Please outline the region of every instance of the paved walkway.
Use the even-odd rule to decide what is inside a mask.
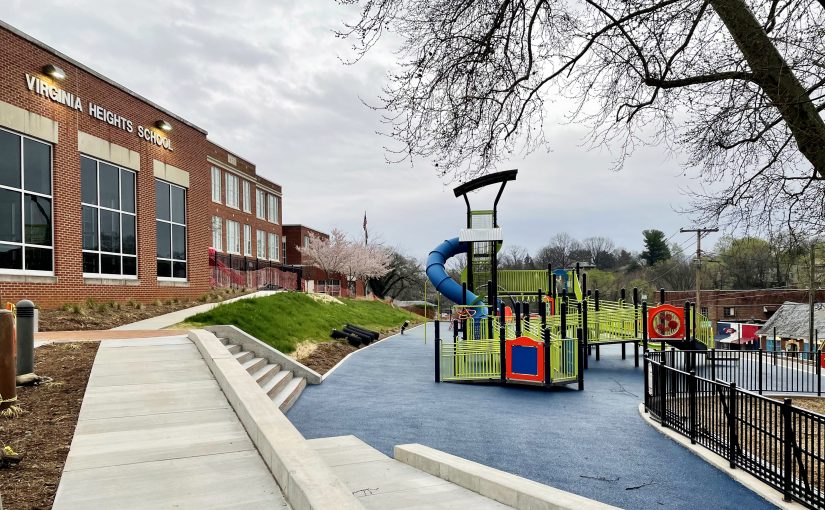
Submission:
[[[184,335],[154,338],[108,341],[100,344],[81,409],[78,423],[53,506],[54,510],[103,508],[132,509],[183,508],[201,509],[222,508],[288,508],[280,490],[195,346]]]
[[[219,302],[200,305],[139,321],[114,328],[115,331],[126,330],[155,330],[167,328],[180,323],[197,314],[208,311],[220,305],[244,299],[263,297],[275,294],[281,291],[259,291],[253,293]]]
[[[307,438],[354,435],[389,456],[395,444],[419,443],[565,490],[628,509],[773,508],[770,504],[646,424],[637,413],[643,390],[642,368],[634,368],[632,359],[621,361],[618,346],[603,347],[601,361],[591,358],[583,392],[562,389],[548,392],[527,388],[434,383],[432,329],[430,325],[428,346],[423,343],[423,328],[416,328],[404,336],[397,336],[354,355],[321,384],[307,388],[287,416]]]
[[[511,508],[465,488],[412,467],[387,456],[352,435],[309,440],[310,446],[316,450],[335,473],[367,509],[382,510],[444,509],[503,510]]]

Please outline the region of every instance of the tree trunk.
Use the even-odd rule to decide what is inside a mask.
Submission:
[[[809,160],[820,177],[825,178],[825,122],[817,111],[808,93],[796,77],[767,35],[744,0],[709,0],[710,4],[726,26],[749,65],[756,81],[779,111],[794,137],[801,153]]]

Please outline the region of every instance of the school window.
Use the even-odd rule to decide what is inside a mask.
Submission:
[[[170,279],[185,280],[187,276],[187,247],[186,206],[186,189],[160,180],[156,180],[156,210],[157,254],[157,275],[159,279]]]
[[[266,242],[266,233],[262,230],[257,230],[256,234],[257,250],[256,254],[257,258],[264,259],[267,257]]]
[[[266,219],[266,193],[259,189],[256,189],[256,217],[260,219]]]
[[[246,256],[252,256],[252,242],[251,227],[248,225],[244,225],[243,238],[244,250],[243,254]]]
[[[735,316],[735,311],[734,307],[724,307],[724,313],[725,317],[731,317]]]
[[[0,272],[53,273],[52,207],[52,149],[50,145],[0,129]]]
[[[304,248],[308,248],[309,246],[310,241],[310,237],[307,235],[305,235],[303,240],[303,244]]]
[[[212,201],[218,203],[222,203],[221,188],[221,173],[220,169],[216,167],[211,167],[211,179]]]
[[[116,276],[137,277],[137,265],[135,172],[82,155],[81,160],[82,226],[83,234],[83,273],[87,276]]]
[[[278,223],[278,200],[276,196],[271,194],[267,194],[267,217],[268,221],[274,223]]]
[[[226,251],[229,253],[233,253],[240,254],[240,236],[239,223],[231,220],[226,220],[227,238],[227,246]]]
[[[251,185],[249,181],[244,180],[242,186],[243,196],[242,201],[243,199],[243,211],[247,213],[251,213]]]
[[[237,209],[239,208],[239,196],[238,177],[227,172],[225,173],[226,189],[225,191],[226,195],[226,206]]]
[[[222,251],[222,239],[223,233],[222,224],[223,222],[221,218],[213,215],[212,220],[212,248],[218,251]]]
[[[278,236],[273,233],[268,233],[268,247],[269,249],[268,258],[275,261],[279,260],[279,247]]]

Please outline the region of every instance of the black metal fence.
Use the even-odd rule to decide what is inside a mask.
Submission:
[[[738,387],[761,394],[766,392],[783,394],[800,393],[822,396],[822,364],[815,361],[821,359],[821,351],[797,353],[783,351],[739,350],[722,350],[712,349],[705,351],[689,351],[677,350],[648,352],[650,359],[685,372],[694,371],[697,376],[713,380],[722,380],[736,383]]]
[[[645,409],[664,427],[670,428],[729,461],[731,468],[740,468],[783,493],[785,501],[795,500],[810,508],[825,508],[825,429],[825,416],[793,406],[791,399],[775,400],[744,389],[736,382],[697,376],[700,365],[718,361],[708,358],[712,353],[683,351],[675,353],[649,353],[645,358]],[[766,380],[782,385],[789,383],[785,376]],[[729,367],[724,373],[736,376],[734,367]],[[767,365],[774,360],[768,357]]]

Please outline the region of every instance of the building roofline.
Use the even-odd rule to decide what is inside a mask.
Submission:
[[[1,20],[0,21],[0,27],[52,54],[57,57],[90,74],[112,86],[130,95],[176,120],[206,135],[208,132],[204,129],[188,121],[141,95],[105,76],[54,48],[48,45],[28,34]]]
[[[298,227],[305,228],[312,231],[326,235],[330,235],[328,233],[322,230],[317,229],[304,224],[282,224],[282,227]]]

